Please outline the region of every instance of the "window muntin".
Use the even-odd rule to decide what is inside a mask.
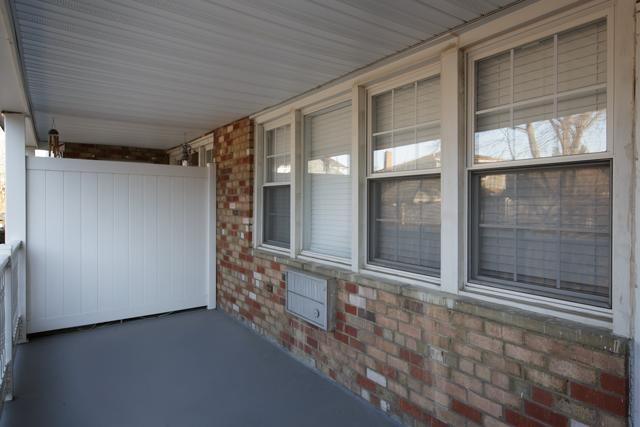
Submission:
[[[369,202],[369,264],[439,277],[440,269],[440,224],[441,188],[439,175],[428,175],[405,178],[384,178],[370,181]]]
[[[440,82],[439,77],[433,77],[408,84],[373,96],[372,101],[372,173],[426,170],[440,167]]]
[[[607,22],[603,20],[545,38],[478,61],[475,65],[475,113],[473,159],[475,164],[605,152],[607,148],[606,127],[607,101]]]
[[[318,254],[347,259],[351,257],[351,227],[352,187],[351,164],[351,104],[346,103],[308,115],[304,120],[304,176],[303,191],[304,197],[303,246],[305,250]]]
[[[575,302],[610,308],[611,290],[611,172],[609,162],[591,164],[515,169],[473,173],[471,177],[472,216],[471,237],[471,279],[484,284]]]

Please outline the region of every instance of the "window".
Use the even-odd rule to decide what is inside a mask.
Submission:
[[[288,248],[290,244],[290,191],[291,157],[290,153],[291,139],[290,125],[286,125],[265,131],[264,161],[265,173],[263,184],[263,243],[284,248]]]
[[[304,185],[303,189],[304,223],[303,247],[307,251],[317,254],[345,259],[351,259],[351,207],[352,203],[351,148],[351,104],[343,104],[308,115],[304,118]]]
[[[373,96],[371,100],[372,133],[371,138],[372,157],[369,178],[368,264],[439,277],[440,265],[440,144],[440,82],[438,76],[411,83]]]
[[[611,158],[607,145],[607,22],[603,20],[539,40],[475,62],[474,134],[472,143],[473,163],[470,179],[470,280],[477,283],[568,301],[603,307],[611,307]],[[586,153],[597,160],[581,161]],[[551,166],[545,159],[554,159]],[[519,161],[514,168],[512,161]]]

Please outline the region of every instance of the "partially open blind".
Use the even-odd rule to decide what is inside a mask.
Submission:
[[[349,259],[351,255],[351,154],[351,105],[344,105],[305,117],[305,171],[304,204],[305,210],[304,243],[305,249],[316,253]]]
[[[476,62],[475,137],[475,162],[480,163],[601,152],[606,150],[607,25],[605,19],[524,45]]]
[[[609,306],[611,262],[610,231],[611,218],[610,167],[608,163],[591,165],[551,167],[475,174],[473,180],[473,192],[476,209],[472,237],[474,250],[472,256],[474,278],[508,288],[523,289],[531,293],[601,306]]]
[[[440,167],[440,81],[438,76],[408,84],[374,96],[372,109],[373,129],[373,172],[387,172],[421,170]]]

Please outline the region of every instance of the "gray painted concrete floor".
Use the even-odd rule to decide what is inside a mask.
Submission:
[[[159,318],[148,318],[86,330],[34,338],[18,348],[15,369],[15,400],[6,404],[0,422],[0,427],[42,427],[208,426],[392,426],[397,424],[354,395],[312,371],[273,345],[222,313],[214,311],[197,310],[169,315]]]

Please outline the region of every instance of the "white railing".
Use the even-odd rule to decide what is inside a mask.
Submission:
[[[25,273],[24,264],[25,256],[22,242],[13,242],[9,244],[0,245],[0,377],[0,391],[5,401],[13,398],[13,359],[16,343],[24,341],[25,321],[24,310],[25,282]]]

